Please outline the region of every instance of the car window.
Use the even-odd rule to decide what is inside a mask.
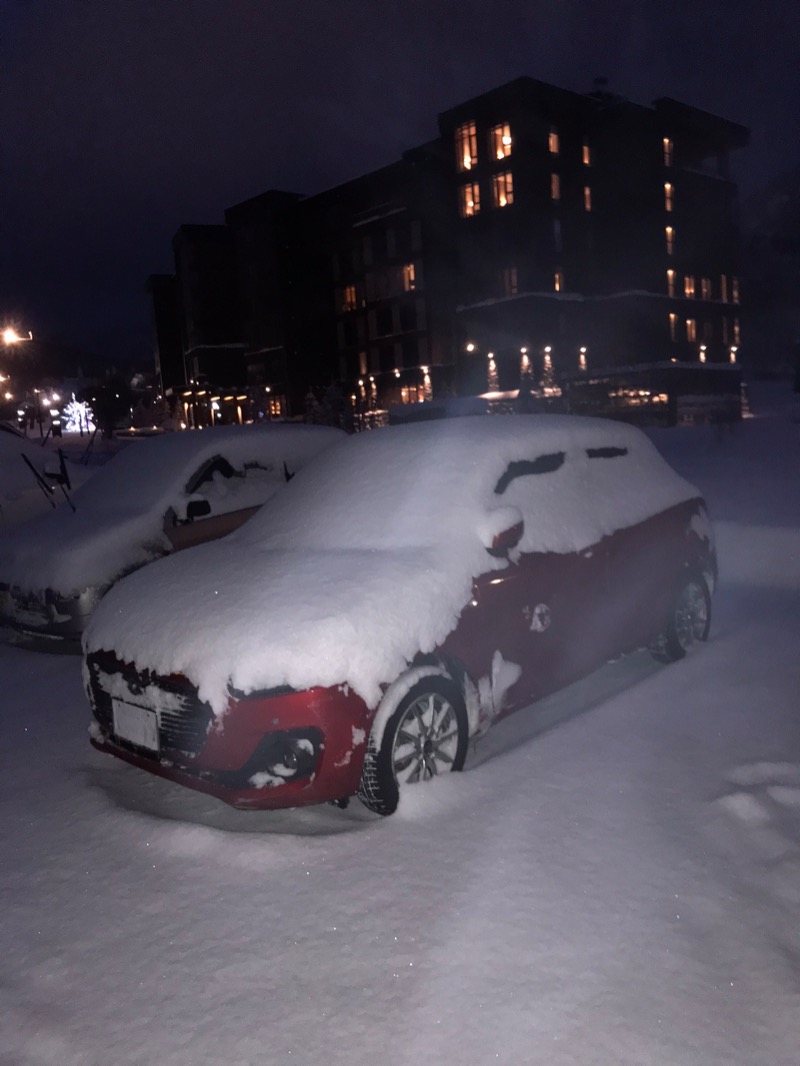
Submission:
[[[201,466],[188,480],[184,491],[189,495],[196,493],[204,485],[213,481],[215,475],[225,478],[233,477],[236,472],[228,460],[221,456],[215,456],[204,462]]]
[[[556,452],[539,456],[532,460],[519,460],[511,462],[495,486],[496,495],[502,495],[513,481],[519,478],[535,475],[550,473],[560,468],[564,464],[565,452]]]
[[[586,449],[586,455],[590,458],[615,458],[625,456],[629,453],[627,447],[609,446],[602,446],[600,447]]]

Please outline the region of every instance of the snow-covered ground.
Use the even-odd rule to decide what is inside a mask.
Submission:
[[[358,805],[271,813],[239,812],[99,755],[87,745],[87,709],[77,660],[0,647],[2,818],[0,822],[0,1062],[9,1066],[158,1066],[345,1063],[583,1066],[799,1066],[800,1046],[800,424],[790,419],[791,394],[762,388],[752,396],[756,416],[728,433],[702,428],[654,432],[652,437],[677,469],[704,490],[716,523],[721,573],[710,643],[682,663],[660,668],[644,653],[632,655],[493,729],[470,756],[467,771],[409,791],[395,817],[380,821]]]

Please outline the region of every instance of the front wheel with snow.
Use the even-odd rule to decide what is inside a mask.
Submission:
[[[702,576],[695,574],[688,574],[683,579],[672,602],[670,614],[664,629],[657,639],[650,647],[651,654],[659,661],[668,663],[682,659],[695,643],[707,640],[711,619],[711,603],[708,585]]]
[[[367,748],[358,796],[368,808],[381,815],[391,815],[398,807],[400,788],[410,784],[427,780],[441,773],[462,770],[468,746],[468,722],[464,701],[456,685],[448,678],[432,675],[420,679],[406,694],[387,722],[379,742],[371,734]]]

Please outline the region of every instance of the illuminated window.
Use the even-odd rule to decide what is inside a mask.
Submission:
[[[590,147],[588,143],[584,142],[582,149],[582,161],[583,165],[587,166],[591,166],[591,151]]]
[[[668,137],[664,137],[662,142],[663,146],[663,150],[664,166],[673,166],[673,141]]]
[[[674,189],[672,183],[664,183],[664,192],[665,210],[670,213],[673,210],[674,198]]]
[[[728,301],[728,280],[726,275],[722,274],[720,277],[720,297],[723,303]]]
[[[502,277],[503,291],[506,296],[512,296],[518,294],[518,272],[515,266],[503,268]]]
[[[513,190],[512,175],[510,171],[506,171],[492,176],[492,187],[493,205],[496,207],[504,207],[513,203]]]
[[[416,275],[414,263],[404,264],[402,268],[403,288],[406,292],[414,291],[416,287]]]
[[[560,186],[560,178],[558,174],[553,173],[551,174],[550,185],[551,199],[555,201],[560,200],[561,193]]]
[[[670,226],[665,227],[666,251],[668,255],[672,255],[674,252],[674,228]]]
[[[478,183],[470,183],[462,186],[459,191],[459,205],[460,215],[462,218],[476,215],[480,210],[480,191]]]
[[[669,313],[669,328],[670,340],[674,342],[677,340],[677,323],[678,317],[676,313]]]
[[[559,136],[557,130],[552,126],[548,135],[548,149],[551,154],[558,154],[560,147]]]
[[[667,288],[668,296],[674,298],[675,294],[675,273],[674,269],[668,269],[666,273],[667,275]]]
[[[477,137],[476,126],[474,122],[468,122],[457,128],[455,135],[456,156],[458,169],[462,171],[467,171],[473,168],[477,163]]]
[[[739,283],[738,278],[734,277],[731,279],[732,301],[733,303],[738,304],[739,302]]]
[[[693,275],[686,275],[684,279],[684,293],[686,297],[690,298],[695,296],[695,280]]]
[[[563,291],[564,287],[564,276],[562,271],[559,269],[554,272],[554,289],[557,293]]]
[[[584,206],[584,210],[591,213],[592,207],[592,194],[590,186],[584,186],[583,192]]]
[[[701,298],[705,300],[711,299],[711,282],[710,278],[702,277],[700,284]]]
[[[740,323],[738,318],[735,318],[733,322],[733,338],[734,344],[738,346],[741,342]]]
[[[355,310],[357,306],[357,298],[355,285],[347,285],[342,291],[342,295],[340,303],[340,311],[345,312]]]
[[[492,157],[497,160],[501,160],[511,155],[512,147],[512,141],[509,124],[501,124],[494,127],[490,130],[490,144]]]
[[[696,320],[692,318],[686,318],[686,337],[688,342],[695,342],[697,337]]]

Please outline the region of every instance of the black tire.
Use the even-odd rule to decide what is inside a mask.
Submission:
[[[711,622],[711,599],[707,583],[701,575],[691,573],[685,575],[672,602],[670,613],[666,626],[655,642],[650,647],[650,651],[654,658],[661,662],[669,663],[681,660],[695,643],[707,641]]]
[[[400,788],[412,783],[427,780],[441,772],[459,771],[463,768],[468,746],[468,722],[464,700],[458,688],[450,679],[437,675],[430,675],[421,679],[411,687],[387,722],[379,747],[371,735],[368,742],[358,795],[362,802],[375,813],[386,816],[395,812],[399,802]]]

